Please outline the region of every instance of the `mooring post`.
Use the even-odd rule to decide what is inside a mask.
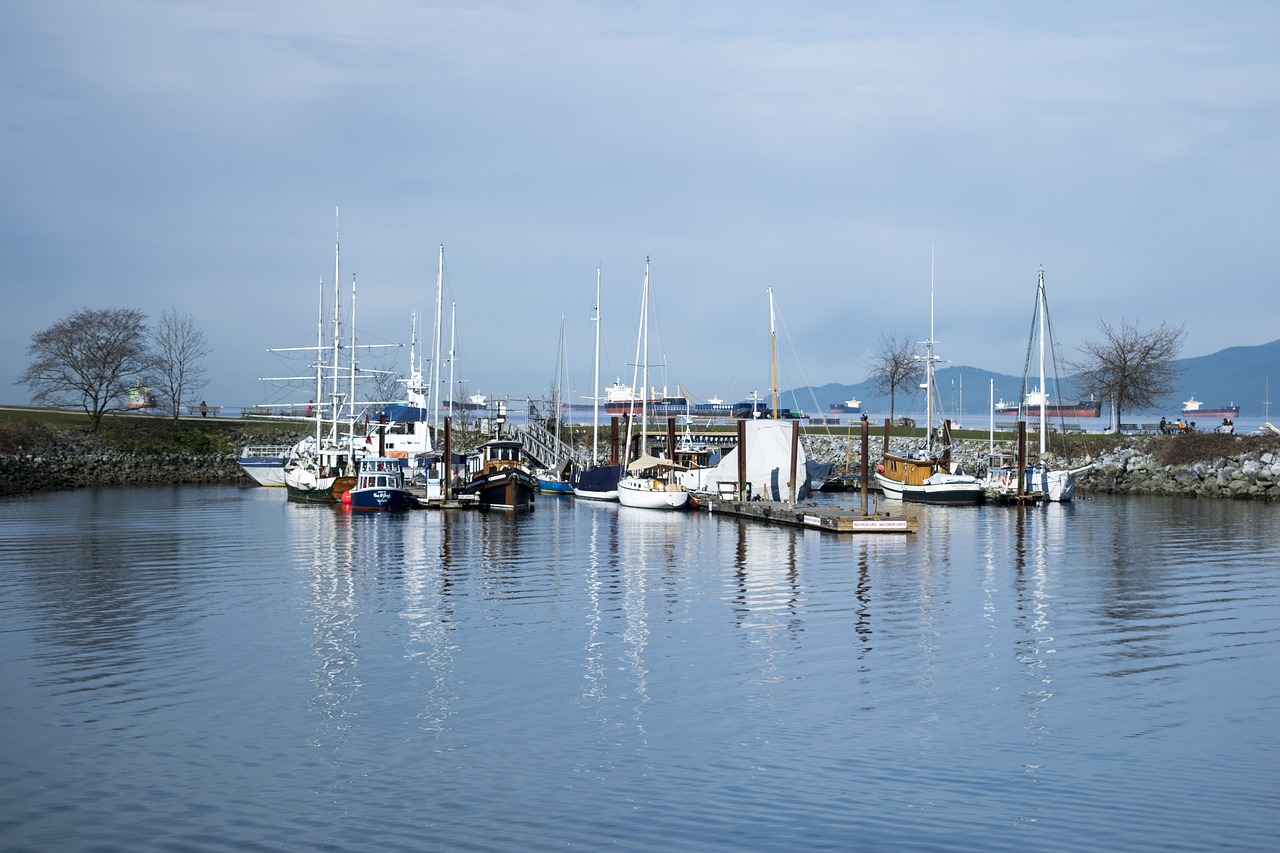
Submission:
[[[746,460],[746,420],[737,420],[737,429],[738,501],[746,500],[747,479]]]
[[[791,434],[791,458],[790,462],[789,499],[792,504],[798,503],[799,497],[797,493],[798,477],[799,426],[799,421],[793,420]]]
[[[863,514],[867,514],[868,506],[868,488],[869,466],[868,462],[869,446],[869,422],[865,415],[861,420],[861,455],[860,478],[860,495]]]
[[[445,417],[443,435],[443,453],[442,468],[440,473],[443,488],[442,493],[444,501],[448,502],[452,497],[452,417]]]

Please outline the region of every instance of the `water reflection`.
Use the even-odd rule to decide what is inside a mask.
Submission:
[[[196,603],[201,582],[200,570],[209,553],[202,544],[218,534],[213,531],[193,531],[190,543],[173,536],[168,524],[173,512],[194,497],[189,490],[168,487],[133,490],[87,489],[64,495],[33,496],[25,499],[40,518],[39,548],[25,544],[11,552],[23,559],[22,575],[33,599],[27,617],[34,619],[35,656],[43,672],[37,683],[64,698],[69,713],[62,725],[104,724],[120,732],[139,725],[139,716],[183,701],[182,684],[199,660],[193,628],[200,616]],[[171,646],[175,653],[158,656],[152,652],[156,644]],[[168,673],[169,678],[156,682],[155,673]],[[45,502],[57,506],[49,513],[42,508]]]

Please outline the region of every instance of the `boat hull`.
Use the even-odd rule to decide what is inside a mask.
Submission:
[[[919,484],[906,484],[877,472],[875,476],[876,481],[885,497],[906,502],[957,506],[970,505],[982,505],[985,501],[985,493],[982,483],[975,478],[950,476]]]
[[[670,510],[684,509],[689,505],[690,494],[679,486],[666,487],[664,483],[647,478],[627,477],[618,482],[618,500],[624,506],[649,509]]]
[[[618,483],[621,477],[621,466],[598,466],[576,472],[573,476],[572,487],[575,497],[589,500],[618,501]]]
[[[534,476],[519,468],[507,468],[485,475],[481,475],[461,488],[460,493],[475,495],[479,508],[513,511],[532,509],[538,489],[538,481]]]
[[[287,446],[246,446],[236,461],[241,469],[257,483],[262,486],[273,487],[285,487],[284,465],[287,454],[291,448]]]
[[[332,505],[341,503],[343,495],[355,487],[358,479],[353,476],[342,476],[334,478],[323,478],[309,485],[286,484],[287,493],[286,498],[292,502],[310,504],[323,504]]]
[[[407,490],[399,488],[377,487],[373,488],[356,488],[348,492],[350,506],[353,510],[366,511],[400,511],[416,508],[419,504],[416,496]]]

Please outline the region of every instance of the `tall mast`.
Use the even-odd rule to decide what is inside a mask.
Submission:
[[[648,360],[648,322],[649,300],[649,259],[647,256],[646,262],[642,301],[643,370],[642,403],[641,455],[643,455],[647,447],[647,399],[649,395]]]
[[[600,295],[601,273],[600,266],[597,270],[597,280],[594,323],[595,327],[595,350],[593,376],[593,428],[592,461],[593,466],[598,464],[599,403],[599,352],[600,330]]]
[[[934,444],[933,430],[934,396],[934,362],[935,358],[933,348],[935,343],[934,310],[934,254],[931,246],[930,310],[930,328],[929,337],[926,343],[926,357],[927,443],[927,451],[932,456]]]
[[[1039,450],[1042,458],[1046,451],[1047,405],[1047,391],[1045,383],[1045,344],[1046,304],[1043,268],[1039,273],[1037,302],[1039,351],[1039,377],[1040,391],[1039,436]]]
[[[356,277],[354,273],[352,277],[351,332],[351,341],[349,391],[348,403],[349,409],[348,432],[351,443],[354,445],[356,412],[354,407],[356,403],[356,371],[357,367],[356,354]]]
[[[330,428],[330,441],[336,444],[338,439],[339,389],[338,382],[339,374],[340,320],[339,231],[337,223],[338,217],[338,210],[335,206],[335,268],[334,285],[333,348],[331,395],[331,404],[330,409],[332,420]]]
[[[630,458],[631,440],[631,431],[634,420],[636,395],[639,389],[638,384],[640,378],[642,345],[644,340],[645,320],[647,308],[647,296],[649,259],[646,258],[645,276],[642,292],[640,319],[640,324],[638,328],[635,356],[633,363],[633,375],[632,388],[628,410],[628,418],[626,444],[623,454],[623,468],[625,468]],[[642,413],[643,411],[643,398],[648,394],[642,394]]]
[[[778,414],[778,398],[776,352],[776,339],[774,306],[772,288],[768,287],[770,317],[771,362],[772,374],[771,384],[772,392],[772,417],[777,420]]]
[[[321,417],[323,394],[323,366],[324,358],[323,335],[324,316],[323,305],[323,276],[320,276],[317,325],[317,344],[315,357],[316,377],[316,391],[314,399],[313,414],[316,420],[315,429],[317,446],[321,440]]]
[[[430,392],[433,412],[432,422],[433,428],[433,440],[439,424],[439,386],[440,378],[439,363],[441,340],[443,269],[444,248],[440,244],[435,314],[435,324],[434,329],[431,386]]]

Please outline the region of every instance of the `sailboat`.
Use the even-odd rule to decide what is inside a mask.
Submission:
[[[599,465],[599,372],[601,281],[601,272],[598,267],[597,274],[595,312],[595,348],[593,378],[593,421],[592,466],[574,472],[571,480],[574,497],[592,500],[618,501],[618,484],[621,478],[621,465]]]
[[[639,457],[626,466],[627,474],[618,482],[618,500],[623,506],[652,509],[684,509],[689,505],[690,493],[671,476],[680,466],[670,459],[661,459],[647,454],[648,432],[647,413],[648,394],[641,395],[641,440]],[[641,319],[637,345],[637,369],[643,371],[642,388],[649,388],[648,365],[648,330],[650,265],[647,257],[641,304]],[[629,439],[627,445],[629,451],[632,444]]]
[[[1039,373],[1039,391],[1028,393],[1027,398],[1036,402],[1028,410],[1037,412],[1039,420],[1039,459],[1036,464],[1028,466],[1026,473],[1026,486],[1028,492],[1041,492],[1047,501],[1067,502],[1073,499],[1077,484],[1077,476],[1091,469],[1091,464],[1072,469],[1054,469],[1049,467],[1045,460],[1047,446],[1049,401],[1045,381],[1045,352],[1046,340],[1053,346],[1051,325],[1048,320],[1044,273],[1042,268],[1039,273],[1032,343],[1038,345]]]
[[[941,448],[935,447],[934,430],[934,411],[936,392],[934,376],[936,362],[940,360],[935,354],[933,295],[933,287],[931,274],[930,311],[930,334],[925,346],[924,360],[926,376],[926,447],[919,451],[901,454],[890,452],[888,448],[888,420],[886,420],[882,463],[876,468],[875,478],[885,497],[911,502],[952,505],[981,505],[986,498],[983,483],[978,478],[961,473],[954,468],[950,459],[950,421],[942,422]]]
[[[552,433],[557,440],[561,440],[563,409],[562,395],[567,368],[566,363],[566,319],[562,310],[555,378],[553,382],[553,392],[547,419]],[[572,494],[571,463],[570,459],[563,459],[549,467],[541,468],[536,471],[540,493],[566,496]]]

